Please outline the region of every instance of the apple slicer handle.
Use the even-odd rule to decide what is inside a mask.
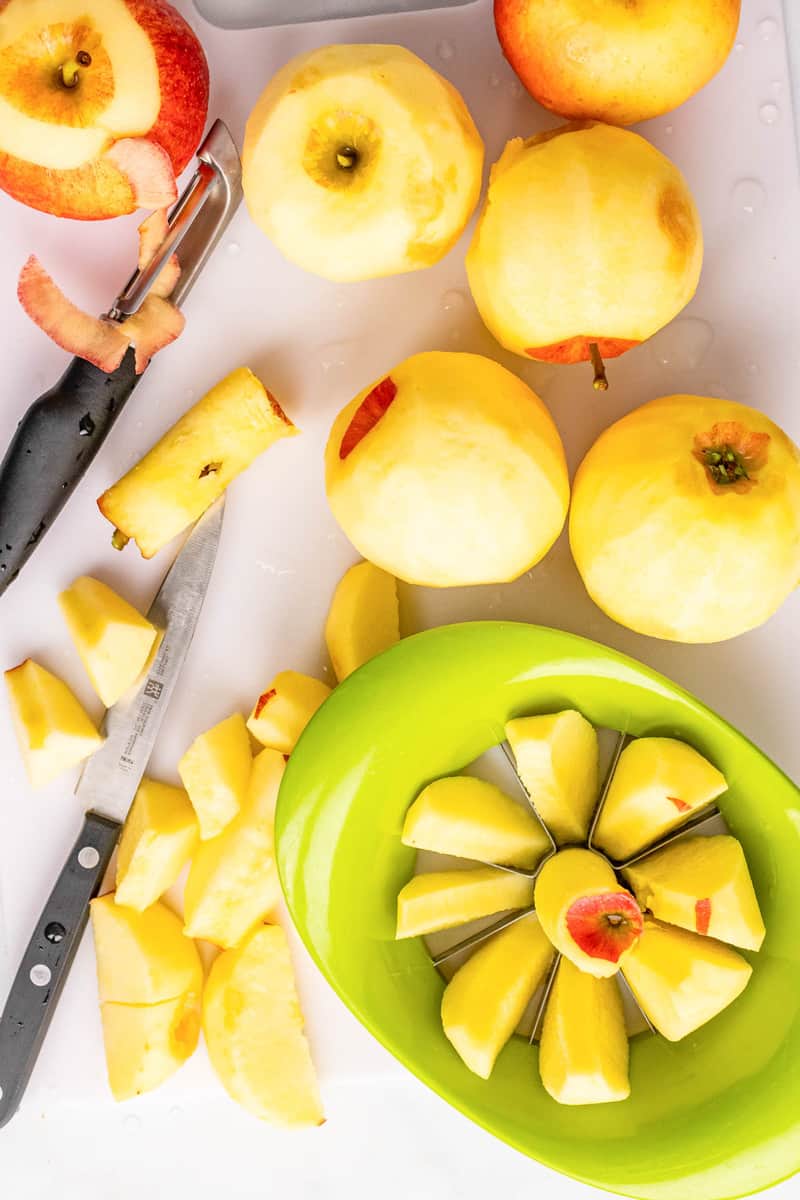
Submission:
[[[33,1071],[52,1017],[87,923],[90,900],[97,895],[120,834],[121,826],[117,821],[90,812],[39,919],[13,982],[0,1022],[0,1128],[9,1122],[17,1111]]]
[[[108,375],[81,358],[74,359],[58,383],[30,406],[20,423],[0,467],[0,596],[16,577],[69,498],[95,456],[139,379],[134,370],[134,352],[129,348],[120,366]]]

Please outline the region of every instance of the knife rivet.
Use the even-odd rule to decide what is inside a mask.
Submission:
[[[51,969],[44,964],[40,963],[33,966],[30,971],[29,977],[34,986],[39,987],[45,987],[51,982],[52,976]]]
[[[98,864],[100,860],[100,855],[96,848],[87,845],[80,850],[77,857],[79,865],[83,868],[89,870],[94,869]]]
[[[61,942],[66,935],[66,929],[60,922],[51,922],[45,927],[44,934],[47,941],[53,944],[57,944]]]

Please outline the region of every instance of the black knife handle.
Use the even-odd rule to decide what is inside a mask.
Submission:
[[[12,985],[0,1022],[0,1129],[9,1122],[17,1110],[31,1076],[53,1014],[88,920],[90,900],[97,895],[120,834],[121,824],[91,811],[40,917]]]
[[[92,461],[140,377],[134,373],[134,352],[129,348],[120,366],[109,375],[82,359],[74,359],[58,383],[31,405],[19,425],[0,467],[0,596],[16,577],[38,543],[54,521]]]

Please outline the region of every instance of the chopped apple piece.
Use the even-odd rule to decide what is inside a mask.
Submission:
[[[287,670],[278,674],[257,700],[247,722],[247,727],[254,738],[264,746],[290,755],[308,722],[332,691],[329,687],[317,679],[295,671]]]
[[[64,682],[32,660],[28,659],[5,673],[11,713],[22,757],[31,785],[35,788],[42,787],[95,752],[104,740],[79,702]]]
[[[396,578],[368,561],[363,561],[350,568],[341,579],[334,593],[325,628],[326,641],[336,677],[340,681],[374,656],[398,642],[400,638],[397,584]]]
[[[88,576],[81,576],[59,596],[59,603],[70,634],[96,692],[106,708],[111,708],[140,675],[149,656],[157,634],[156,628],[131,605],[105,584]]]
[[[598,792],[598,743],[595,728],[573,709],[555,714],[526,717],[507,722],[505,733],[514,755],[518,772],[541,818],[559,844],[585,840]]]
[[[199,839],[198,821],[187,794],[183,789],[144,778],[138,790],[124,827],[118,850],[115,902],[142,912],[154,904],[175,882],[196,849]]]
[[[622,751],[595,830],[594,842],[618,862],[624,861],[684,822],[697,810],[709,804],[727,788],[725,778],[714,766],[691,746],[672,738],[645,737],[632,740]]]
[[[110,320],[89,315],[72,303],[63,293],[36,257],[32,255],[25,262],[19,277],[17,291],[18,298],[27,315],[61,348],[90,362],[103,372],[110,373],[117,369],[130,346],[121,325]]]
[[[448,984],[443,995],[441,1013],[444,1032],[468,1068],[483,1079],[489,1078],[498,1055],[517,1027],[530,999],[552,961],[553,951],[534,913],[519,919],[484,942],[459,969]]]
[[[501,911],[527,907],[533,903],[533,880],[496,867],[480,867],[472,869],[433,872],[415,876],[400,891],[397,902],[397,938],[412,937],[459,925]]]
[[[585,1105],[621,1101],[629,1096],[628,1060],[629,1054],[622,1000],[616,980],[595,977],[582,971],[566,958],[561,959],[546,1007],[539,1050],[539,1066],[542,1083],[548,1093],[559,1103],[566,1105]]]
[[[624,957],[636,943],[642,932],[643,922],[642,914],[633,896],[618,885],[614,871],[605,859],[589,849],[570,848],[559,852],[545,862],[535,882],[535,906],[543,929],[555,947],[581,970],[597,977],[609,977],[617,972]]]
[[[97,503],[104,516],[125,536],[135,540],[144,558],[150,558],[205,511],[252,461],[276,441],[299,433],[274,398],[248,368],[242,367],[231,372],[198,402],[161,439],[136,466],[101,496]]]
[[[641,940],[624,962],[624,974],[640,1006],[658,1032],[671,1041],[677,1041],[691,1033],[717,1015],[738,997],[748,983],[752,970],[750,964],[732,948],[720,942],[647,918]]]
[[[117,904],[112,893],[92,901],[90,906],[96,954],[100,1002],[130,1005],[154,1005],[189,994],[198,995],[202,992],[203,970],[194,942],[185,936],[179,918],[163,904],[157,903],[142,913]]]
[[[657,919],[750,950],[759,950],[765,935],[765,928],[741,844],[729,835],[682,839],[648,856],[624,871],[641,906],[650,910]]]
[[[276,1125],[295,1127],[322,1124],[324,1120],[318,1084],[306,1035],[286,935],[279,925],[261,925],[240,946],[222,953],[212,966],[206,986],[203,1003],[203,1028],[212,1066],[230,1096],[255,1116]]]
[[[533,812],[515,801],[496,786],[481,779],[465,776],[454,776],[434,781],[423,790],[408,810],[402,832],[402,841],[407,845],[440,853],[524,869],[533,869],[550,847],[549,839]]]
[[[156,209],[173,204],[177,198],[177,190],[175,174],[169,155],[158,143],[143,137],[129,137],[116,140],[105,153],[105,157],[127,178],[131,186],[137,208]]]
[[[201,844],[191,865],[185,892],[186,933],[190,936],[210,941],[224,948],[237,945],[253,926],[273,910],[281,895],[274,857],[274,836],[273,825],[276,800],[285,765],[282,753],[266,748],[254,760],[247,796],[240,812],[220,836]]]
[[[119,1103],[156,1089],[179,1069],[197,1048],[201,1024],[200,994],[190,994],[152,1005],[102,1004],[101,1011],[108,1078],[113,1097]]]
[[[252,757],[246,724],[241,714],[236,713],[197,737],[178,763],[178,771],[198,818],[201,840],[208,840],[220,834],[238,813],[246,795],[252,767]]]

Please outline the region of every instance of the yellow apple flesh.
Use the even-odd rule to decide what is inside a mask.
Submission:
[[[574,709],[557,713],[518,718],[506,723],[505,734],[514,756],[517,771],[540,817],[559,844],[585,841],[597,797],[599,784],[598,773],[599,748],[596,730]]]
[[[81,705],[65,683],[30,659],[4,673],[12,718],[21,754],[31,785],[35,788],[44,786],[95,752],[104,740]]]
[[[252,756],[247,728],[242,714],[236,713],[197,737],[178,763],[178,771],[198,819],[201,839],[205,841],[219,835],[236,816],[245,800],[252,767]]]
[[[399,641],[399,611],[396,579],[372,563],[365,561],[356,564],[345,573],[335,590],[325,627],[326,642],[337,680],[341,681],[365,662]]]
[[[198,821],[187,794],[183,789],[145,778],[140,785],[124,826],[117,854],[115,902],[142,912],[156,902],[175,882],[197,847],[199,840]]]
[[[460,925],[481,917],[507,910],[527,907],[533,903],[533,879],[497,868],[487,866],[461,870],[451,870],[417,875],[402,888],[398,896],[396,938],[417,936]]]
[[[113,893],[91,901],[91,915],[97,964],[98,987],[101,1004],[153,1005],[188,995],[200,996],[204,972],[195,944],[184,934],[180,919],[162,903],[156,903],[142,913],[116,904]]]
[[[105,584],[88,576],[82,576],[74,581],[59,597],[60,607],[70,633],[95,690],[105,706],[109,708],[129,690],[144,668],[157,635],[156,628],[131,605]]]
[[[117,1102],[123,1102],[156,1089],[176,1072],[197,1049],[201,1025],[201,1007],[199,994],[190,994],[152,1005],[133,1005],[106,1003],[101,1006],[101,1013],[108,1078],[112,1095]]]
[[[330,694],[332,689],[318,679],[298,672],[288,670],[279,673],[259,697],[247,721],[247,727],[254,738],[264,746],[290,755],[301,734],[313,715]]]

